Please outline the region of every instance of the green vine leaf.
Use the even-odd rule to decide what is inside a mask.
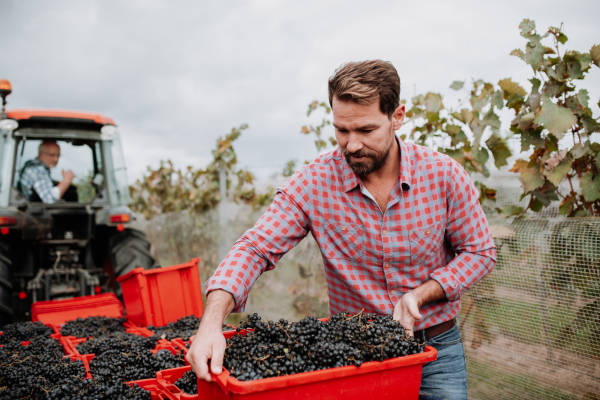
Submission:
[[[544,95],[541,113],[535,118],[534,122],[542,125],[559,140],[563,138],[565,134],[571,127],[577,123],[577,119],[571,110],[553,103],[547,96]]]
[[[494,110],[492,106],[482,120],[483,124],[490,126],[493,128],[499,129],[501,125],[500,119],[499,119],[498,115],[495,114],[493,110]]]
[[[463,85],[464,87],[464,82],[462,81],[454,81],[450,86],[451,89],[458,90],[462,89]]]
[[[588,103],[589,105],[589,94],[587,90],[586,89],[582,89],[578,92],[577,97],[581,105],[586,108],[589,108]]]
[[[580,186],[583,194],[584,199],[588,202],[593,202],[600,199],[600,175],[593,176],[592,172],[587,172],[582,175],[580,182]]]
[[[508,165],[507,159],[512,155],[512,153],[506,142],[507,141],[496,134],[493,134],[486,142],[487,147],[491,151],[494,158],[495,167],[499,168],[505,165]]]

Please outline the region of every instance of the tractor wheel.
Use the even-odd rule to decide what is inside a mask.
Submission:
[[[0,241],[0,326],[4,326],[6,324],[11,322],[13,313],[11,305],[12,285],[10,282],[10,271],[12,266],[12,262],[10,256],[10,247],[8,243]]]
[[[133,269],[141,267],[145,269],[150,269],[159,267],[150,252],[151,245],[144,233],[140,231],[127,229],[110,237],[108,246],[115,279],[128,273]],[[120,299],[122,296],[121,285],[115,282],[115,292]]]

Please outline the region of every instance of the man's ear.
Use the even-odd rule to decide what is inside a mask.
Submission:
[[[395,110],[392,118],[393,122],[393,130],[396,131],[400,129],[403,124],[405,117],[405,106],[404,104],[400,104]]]

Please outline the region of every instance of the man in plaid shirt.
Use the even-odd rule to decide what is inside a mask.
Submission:
[[[18,188],[26,198],[30,201],[47,203],[51,204],[62,198],[69,187],[74,177],[74,173],[70,170],[62,172],[63,180],[55,186],[50,174],[50,168],[56,167],[60,157],[60,147],[55,141],[43,141],[39,146],[37,158],[26,162],[21,171]]]
[[[394,67],[388,62],[374,60],[343,65],[329,80],[329,98],[333,113],[335,133],[339,148],[322,156],[296,173],[278,191],[273,203],[252,229],[239,239],[207,283],[207,306],[196,338],[187,357],[200,379],[209,380],[207,360],[211,359],[211,372],[220,373],[225,344],[220,326],[231,311],[242,312],[252,285],[263,272],[274,268],[279,259],[311,232],[321,250],[327,278],[330,314],[346,311],[391,314],[411,333],[438,349],[438,360],[424,365],[421,392],[430,398],[467,399],[466,367],[461,337],[454,320],[460,309],[460,296],[471,286],[490,272],[495,264],[495,248],[486,219],[478,200],[478,194],[465,170],[450,157],[426,148],[399,140],[394,134],[403,124],[406,109],[400,102],[400,79]]]

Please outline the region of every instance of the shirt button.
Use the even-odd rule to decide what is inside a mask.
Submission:
[[[385,268],[389,267],[389,265],[390,264],[386,263],[384,265]]]
[[[432,232],[428,229],[426,231],[427,236],[428,235]]]
[[[344,227],[343,225],[341,228],[342,231],[345,231],[346,229],[345,225]]]
[[[391,295],[395,295],[395,290],[391,290],[390,294],[391,292]]]
[[[386,229],[385,231],[384,229],[382,233],[384,234],[382,235],[384,235],[388,234],[387,233]]]

